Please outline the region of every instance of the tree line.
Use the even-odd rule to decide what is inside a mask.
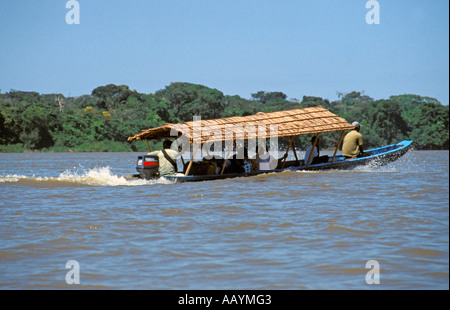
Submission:
[[[40,94],[36,92],[14,91],[0,93],[0,152],[49,151],[146,151],[147,145],[143,141],[127,142],[127,138],[149,128],[161,126],[165,123],[192,121],[193,115],[200,115],[204,119],[251,115],[260,112],[269,112],[316,106],[321,106],[351,122],[356,120],[360,122],[366,148],[376,147],[397,142],[405,139],[414,140],[415,149],[449,149],[449,107],[440,103],[437,99],[411,94],[391,96],[387,99],[375,100],[362,92],[338,93],[338,100],[332,101],[320,97],[304,96],[301,100],[289,98],[284,93],[259,91],[252,94],[250,99],[245,99],[239,96],[224,95],[221,91],[197,84],[177,82],[153,93],[146,94],[132,90],[126,85],[117,85],[111,84],[95,88],[90,94],[76,97],[66,97],[61,94]],[[320,147],[325,148],[334,148],[339,138],[339,133],[321,134]],[[296,147],[303,150],[307,147],[310,137],[299,136],[294,141]],[[160,141],[152,142],[152,148],[160,147]],[[287,145],[288,139],[280,138],[281,145]]]

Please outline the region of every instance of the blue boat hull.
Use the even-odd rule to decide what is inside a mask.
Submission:
[[[362,165],[373,164],[377,166],[381,166],[389,163],[395,161],[406,153],[412,146],[413,141],[409,141],[405,140],[400,142],[396,144],[389,145],[374,149],[371,149],[366,152],[371,154],[368,156],[351,159],[346,159],[341,155],[337,155],[333,163],[330,162],[321,164],[311,165],[304,167],[299,167],[298,171],[299,170],[312,170],[335,169],[350,169]]]
[[[295,165],[280,169],[276,169],[268,171],[257,171],[249,173],[242,173],[224,174],[220,175],[216,174],[208,175],[179,175],[161,176],[164,178],[172,181],[181,182],[208,181],[207,180],[227,179],[230,178],[251,176],[268,173],[273,173],[285,171],[297,171],[320,170],[332,169],[341,170],[345,170],[369,164],[373,164],[377,166],[381,166],[387,164],[396,160],[405,154],[412,146],[413,141],[405,140],[398,143],[368,150],[365,152],[371,154],[368,156],[351,159],[345,159],[345,157],[341,155],[336,155],[334,162],[331,162],[331,157],[329,162],[325,163],[310,165],[306,166],[302,165],[295,166]]]

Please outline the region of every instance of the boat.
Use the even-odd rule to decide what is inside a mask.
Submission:
[[[364,156],[349,159],[337,153],[346,131],[354,129],[346,120],[321,107],[311,107],[302,109],[264,113],[247,116],[208,120],[193,119],[195,121],[175,124],[168,124],[155,128],[148,129],[128,139],[129,141],[138,140],[146,140],[150,152],[148,140],[157,139],[173,139],[178,142],[183,141],[191,158],[189,162],[185,162],[181,153],[180,159],[183,165],[183,171],[172,175],[158,175],[158,157],[153,155],[139,155],[136,165],[137,174],[133,174],[133,178],[150,179],[162,178],[176,182],[188,182],[203,181],[253,176],[263,174],[287,171],[303,171],[332,169],[343,170],[353,169],[358,166],[372,164],[378,166],[384,165],[396,160],[405,154],[412,146],[413,141],[407,140],[365,151]],[[337,145],[332,156],[327,157],[324,162],[311,164],[311,154],[306,161],[298,158],[293,140],[296,135],[311,134],[315,136],[314,147],[320,134],[336,131],[341,132]],[[228,169],[228,164],[236,159],[236,155],[231,155],[233,150],[244,142],[249,145],[250,141],[258,141],[257,153],[247,157],[251,167],[246,170],[235,171]],[[284,156],[280,159],[267,156],[271,161],[271,167],[262,168],[257,165],[261,163],[260,151],[269,155],[267,140],[277,142],[278,137],[290,137],[290,141]],[[207,150],[212,145],[216,146],[225,144],[225,150],[220,153],[226,156],[210,157],[197,156],[198,150],[207,145]],[[289,150],[294,153],[295,160],[286,160]],[[278,148],[276,143],[271,149]]]

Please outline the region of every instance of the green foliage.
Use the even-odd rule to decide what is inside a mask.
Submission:
[[[441,105],[436,99],[427,97],[422,97],[415,95],[401,95],[399,96],[391,96],[391,99],[398,101],[401,107],[401,114],[406,123],[410,138],[415,141],[417,145],[424,149],[449,149],[449,107]]]
[[[26,151],[26,149],[23,144],[19,144],[21,143],[17,144],[10,144],[4,145],[0,144],[0,152],[5,153],[21,153]]]
[[[126,85],[117,85],[111,84],[95,88],[90,95],[75,97],[65,97],[61,94],[40,94],[35,92],[11,91],[0,95],[0,152],[49,151],[88,151],[93,152],[116,151],[132,151],[147,152],[147,144],[143,141],[127,142],[127,138],[149,128],[157,127],[169,122],[192,121],[193,115],[199,115],[204,119],[251,115],[260,112],[278,111],[317,106],[321,106],[344,118],[349,122],[358,121],[362,124],[361,132],[364,137],[366,148],[379,146],[405,139],[414,140],[416,149],[449,149],[449,108],[433,98],[410,94],[393,96],[388,99],[375,100],[362,92],[338,93],[338,100],[331,102],[320,97],[304,96],[301,101],[294,99],[288,99],[284,93],[259,91],[252,94],[250,99],[225,95],[218,90],[201,85],[188,83],[173,83],[152,94],[143,94],[131,89]],[[321,149],[334,148],[340,136],[339,131],[321,135],[320,144]],[[304,149],[309,143],[311,135],[295,136],[294,143],[297,149]],[[151,150],[160,148],[161,141],[149,141]],[[289,138],[280,138],[279,143],[285,147],[289,142]]]
[[[104,109],[113,109],[117,108],[120,104],[125,103],[127,99],[131,96],[138,96],[138,93],[135,91],[131,91],[128,86],[124,85],[116,86],[118,85],[110,84],[109,85],[97,87],[91,93],[92,97],[96,98],[96,104],[99,108]]]
[[[251,95],[253,99],[262,103],[263,104],[271,104],[281,102],[285,102],[287,97],[287,95],[281,92],[268,92],[260,91],[256,93],[254,93]]]
[[[252,114],[259,112],[271,112],[283,110],[288,110],[292,109],[299,108],[299,104],[295,101],[287,101],[287,95],[281,92],[269,92],[259,91],[259,92],[252,94],[252,100],[255,108],[253,113],[249,113]]]
[[[310,107],[321,106],[325,108],[329,108],[330,104],[331,103],[327,100],[320,97],[310,96],[303,96],[303,98],[301,102],[300,103],[301,107],[304,108]]]
[[[224,97],[223,93],[215,89],[212,89],[202,85],[186,83],[173,83],[157,93],[157,96],[161,99],[169,110],[173,112],[168,115],[168,121],[173,122],[190,121],[194,115],[200,116],[204,119],[220,118],[223,108]]]

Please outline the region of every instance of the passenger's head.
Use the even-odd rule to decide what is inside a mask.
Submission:
[[[316,138],[316,136],[312,136],[314,137],[311,137],[311,144],[314,144],[314,142]],[[319,143],[319,138],[317,138],[317,142],[316,145],[320,144]]]
[[[169,149],[171,146],[172,142],[169,140],[164,140],[163,144],[163,148],[165,149]]]
[[[352,126],[356,127],[355,128],[355,130],[359,131],[361,126],[359,122],[355,121],[352,123]]]

